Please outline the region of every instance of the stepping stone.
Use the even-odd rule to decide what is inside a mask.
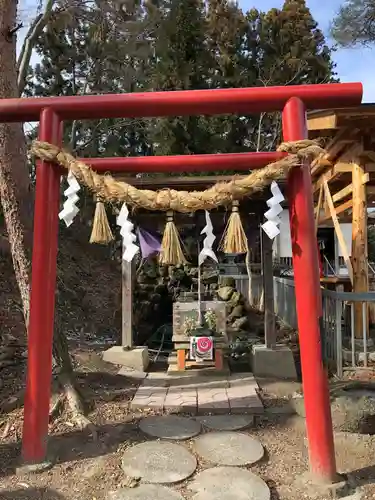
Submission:
[[[107,498],[107,500],[176,500],[184,500],[184,498],[178,493],[166,487],[159,485],[146,484],[142,484],[135,488],[124,488],[115,492],[110,493]]]
[[[196,458],[184,446],[166,442],[154,441],[139,444],[132,447],[125,451],[122,460],[122,468],[127,476],[135,478],[141,478],[144,483],[171,484],[181,481],[191,476],[194,472],[197,466]]]
[[[194,444],[195,451],[204,459],[215,464],[227,466],[243,466],[252,464],[260,460],[264,454],[264,449],[260,442],[246,434],[230,432],[216,432],[205,434],[195,439]]]
[[[234,431],[243,429],[253,424],[254,417],[251,415],[215,415],[211,416],[207,416],[195,418],[200,422],[207,428],[212,430],[223,431]]]
[[[197,436],[201,430],[201,425],[197,421],[187,418],[172,415],[166,416],[153,416],[142,419],[139,425],[140,428],[145,434],[162,439],[179,440],[185,440]]]
[[[199,473],[189,485],[189,489],[196,493],[192,500],[271,500],[271,494],[267,485],[261,478],[249,471],[235,467],[214,467],[216,468],[207,469]]]

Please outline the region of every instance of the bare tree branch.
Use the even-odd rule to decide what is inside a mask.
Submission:
[[[30,63],[32,52],[35,44],[38,38],[42,33],[50,18],[55,2],[55,0],[47,0],[46,6],[44,12],[37,15],[37,16],[32,23],[25,37],[17,65],[17,69],[18,73],[17,78],[17,83],[19,94],[21,96],[25,88],[27,74]]]

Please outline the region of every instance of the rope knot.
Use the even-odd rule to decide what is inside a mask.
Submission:
[[[277,151],[281,152],[285,152],[291,154],[297,154],[297,155],[305,150],[307,150],[311,147],[319,147],[320,149],[319,142],[315,140],[303,139],[302,140],[284,142],[278,146]]]
[[[58,147],[47,142],[41,141],[33,141],[30,150],[31,154],[42,160],[46,161],[57,162],[58,157],[62,150]]]

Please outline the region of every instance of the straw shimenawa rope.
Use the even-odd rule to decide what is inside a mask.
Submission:
[[[73,173],[79,182],[85,185],[102,200],[108,202],[123,202],[150,210],[166,211],[171,210],[184,213],[188,213],[200,210],[210,210],[222,205],[230,204],[234,200],[238,200],[263,190],[270,183],[285,177],[292,168],[299,166],[307,159],[311,159],[324,154],[324,150],[319,146],[318,141],[306,140],[282,143],[279,147],[278,151],[290,153],[286,157],[263,168],[252,172],[244,178],[235,178],[228,182],[220,182],[205,191],[178,191],[171,189],[164,189],[157,191],[139,189],[122,181],[118,181],[110,175],[102,175],[97,173],[89,166],[83,162],[74,158],[70,153],[51,144],[39,141],[34,141],[31,147],[31,153],[42,160],[54,162]]]

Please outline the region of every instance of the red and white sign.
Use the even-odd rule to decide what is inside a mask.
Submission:
[[[213,360],[213,345],[214,347],[213,337],[190,337],[190,358],[196,361]]]

